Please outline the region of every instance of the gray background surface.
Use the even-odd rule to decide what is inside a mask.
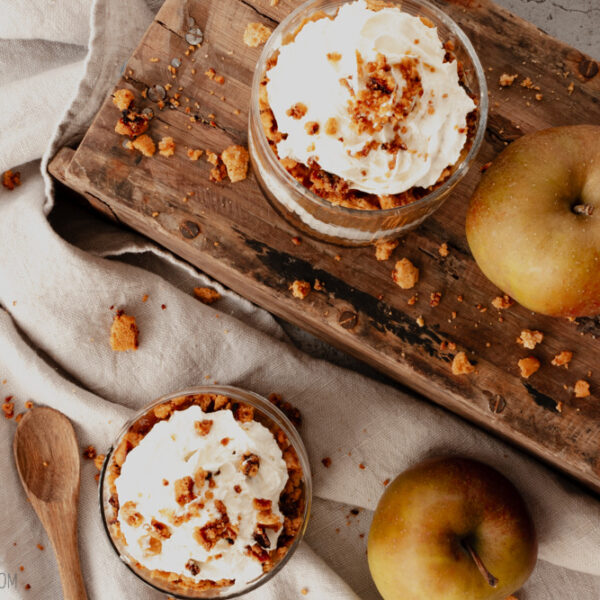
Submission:
[[[600,0],[495,0],[498,5],[533,23],[549,34],[571,45],[594,58],[600,61]],[[359,361],[354,359],[290,324],[280,321],[281,324],[296,344],[302,349],[313,356],[326,359],[337,364],[390,383],[385,377]],[[401,384],[393,383],[396,387]]]

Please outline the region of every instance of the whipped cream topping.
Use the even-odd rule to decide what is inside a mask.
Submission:
[[[158,422],[128,455],[115,482],[119,503],[119,523],[127,545],[127,553],[146,568],[172,572],[199,580],[236,580],[228,590],[240,588],[263,574],[261,563],[247,554],[247,547],[257,543],[254,535],[260,510],[254,506],[254,499],[270,501],[272,514],[282,527],[263,529],[270,544],[266,551],[274,549],[283,527],[283,517],[278,508],[279,498],[288,478],[287,468],[280,449],[270,431],[257,421],[238,422],[229,409],[205,413],[195,404],[185,410],[174,412],[169,419]],[[223,505],[232,531],[219,537],[211,548],[199,541],[199,531],[208,524],[223,521]],[[192,495],[178,501],[176,481],[190,477],[193,481],[200,469],[207,473],[199,488],[197,479],[190,491]],[[260,462],[255,476],[249,476],[240,471],[240,461],[249,454],[257,455]],[[195,422],[212,421],[207,433],[199,433]],[[160,540],[159,547],[152,539]]]
[[[372,11],[363,0],[342,5],[335,17],[306,22],[293,41],[280,47],[276,65],[266,72],[268,100],[281,133],[288,135],[276,145],[280,158],[288,158],[306,164],[315,159],[321,168],[348,181],[351,188],[379,195],[399,194],[415,186],[426,188],[436,183],[446,168],[456,163],[467,139],[466,116],[477,107],[459,83],[456,61],[444,63],[445,50],[435,28],[395,7]]]

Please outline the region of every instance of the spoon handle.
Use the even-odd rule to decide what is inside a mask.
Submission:
[[[42,519],[54,549],[61,579],[64,600],[88,600],[81,570],[78,548],[77,521],[75,516],[70,515],[60,504],[55,505],[46,505],[44,518]]]

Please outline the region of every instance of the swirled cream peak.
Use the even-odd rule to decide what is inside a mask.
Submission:
[[[277,144],[278,156],[306,164],[316,161],[321,168],[348,181],[351,188],[379,195],[399,194],[415,186],[426,188],[436,183],[446,168],[456,163],[467,139],[467,115],[475,109],[475,104],[460,85],[456,61],[444,62],[445,52],[435,27],[394,7],[371,11],[364,0],[342,5],[334,18],[326,17],[305,23],[292,42],[280,47],[276,65],[267,72],[267,88],[268,100],[284,139]]]
[[[283,516],[279,510],[279,498],[288,478],[286,463],[272,433],[258,421],[238,422],[229,409],[204,413],[199,406],[192,406],[184,410],[175,412],[169,419],[158,422],[128,455],[115,482],[119,501],[119,523],[130,555],[148,569],[171,572],[195,579],[222,582],[229,590],[241,587],[263,574],[260,562],[247,551],[248,547],[255,545],[260,533],[262,548],[274,549],[283,527]]]

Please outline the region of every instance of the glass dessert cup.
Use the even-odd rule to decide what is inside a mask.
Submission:
[[[319,11],[334,15],[339,7],[354,0],[310,0],[301,5],[280,23],[265,45],[254,74],[249,117],[249,148],[254,172],[264,194],[276,211],[297,229],[321,240],[345,246],[358,246],[394,239],[416,227],[441,206],[471,167],[478,153],[485,134],[488,110],[487,84],[482,66],[470,41],[456,23],[446,14],[425,0],[394,0],[390,2],[408,14],[426,18],[436,26],[441,43],[451,40],[454,44],[453,55],[462,63],[464,72],[462,82],[477,105],[473,138],[469,139],[470,147],[463,151],[449,178],[436,188],[417,200],[399,207],[375,210],[365,210],[336,205],[320,197],[296,180],[281,164],[269,144],[261,124],[259,98],[260,83],[267,72],[268,61],[277,51],[311,15]]]
[[[99,487],[100,513],[108,539],[120,559],[134,574],[151,587],[181,600],[200,598],[217,598],[224,600],[239,597],[259,587],[274,577],[285,565],[297,548],[304,535],[308,522],[312,498],[312,483],[308,455],[299,434],[285,414],[270,401],[254,393],[230,386],[205,385],[191,388],[163,396],[144,408],[125,424],[106,456],[100,476]],[[181,583],[169,581],[163,577],[154,577],[151,570],[145,567],[129,554],[118,525],[118,515],[119,505],[111,501],[112,491],[109,483],[111,468],[115,466],[115,455],[129,431],[148,433],[154,424],[161,421],[153,412],[156,407],[176,399],[194,396],[205,394],[228,396],[234,403],[239,402],[254,408],[254,420],[262,424],[275,435],[278,431],[282,431],[296,454],[302,471],[300,487],[302,504],[301,517],[302,523],[283,557],[278,560],[271,569],[241,587],[237,585],[235,590],[225,587],[206,589],[194,589]]]

